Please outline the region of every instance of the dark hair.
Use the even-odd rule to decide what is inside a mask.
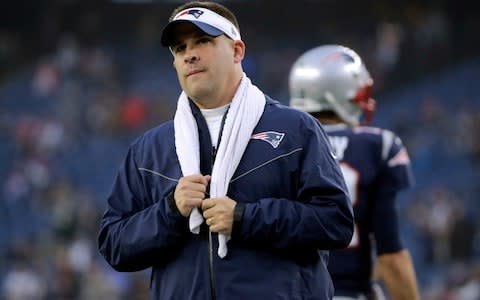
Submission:
[[[341,122],[342,119],[338,116],[338,114],[333,111],[329,110],[325,110],[325,111],[312,112],[310,113],[312,116],[318,120],[323,124],[333,124]]]
[[[226,7],[218,3],[210,1],[192,1],[184,4],[175,8],[170,17],[168,21],[172,21],[176,14],[183,10],[194,7],[199,7],[208,9],[224,17],[232,23],[237,29],[240,32],[239,24],[236,17],[234,13]]]

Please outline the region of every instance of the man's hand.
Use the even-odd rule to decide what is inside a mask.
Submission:
[[[209,198],[202,201],[203,218],[204,216],[206,223],[210,229],[210,231],[224,234],[229,235],[231,234],[234,218],[234,209],[237,202],[226,196],[221,198]]]
[[[201,207],[202,201],[205,197],[206,188],[211,177],[210,175],[205,175],[196,174],[198,175],[193,175],[182,177],[179,181],[175,189],[174,196],[175,202],[179,211],[183,216],[188,217],[194,207]]]

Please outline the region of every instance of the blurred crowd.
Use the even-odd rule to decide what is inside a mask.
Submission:
[[[37,299],[147,299],[149,272],[119,273],[112,270],[99,256],[96,246],[96,232],[111,182],[129,143],[143,131],[172,117],[179,91],[168,50],[159,47],[159,34],[174,4],[158,1],[156,5],[101,2],[96,4],[81,4],[79,0],[63,3],[38,1],[35,5],[36,13],[22,11],[15,15],[4,10],[0,31],[0,229],[0,300]],[[357,50],[364,57],[375,81],[375,94],[379,108],[374,124],[396,131],[409,149],[417,183],[416,187],[403,195],[399,202],[406,245],[411,249],[420,284],[423,299],[459,300],[480,300],[480,213],[476,197],[480,192],[480,136],[476,131],[480,124],[480,37],[475,33],[480,27],[480,19],[464,1],[422,1],[359,3],[355,1],[297,1],[279,6],[276,1],[232,1],[229,5],[238,15],[247,50],[244,68],[253,81],[274,97],[288,105],[288,72],[294,60],[307,49],[325,43],[343,44]],[[346,11],[357,11],[358,15],[347,15]]]

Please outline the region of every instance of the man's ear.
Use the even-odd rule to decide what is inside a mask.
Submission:
[[[235,42],[234,40],[234,62],[236,63],[240,63],[243,59],[245,55],[245,49],[246,47],[244,42],[240,40],[236,40]]]

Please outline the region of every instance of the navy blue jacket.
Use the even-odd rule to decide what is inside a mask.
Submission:
[[[152,299],[289,299],[330,299],[333,294],[333,286],[327,268],[328,250],[346,247],[350,241],[353,233],[353,212],[339,165],[332,155],[326,134],[316,120],[307,114],[282,105],[267,97],[266,107],[229,186],[227,195],[238,202],[237,206],[242,208],[240,219],[234,223],[231,239],[228,243],[228,255],[222,259],[217,256],[218,242],[216,234],[210,240],[207,225],[202,225],[200,234],[192,234],[188,228],[188,219],[182,216],[168,199],[182,175],[175,150],[173,121],[167,122],[147,132],[132,144],[115,180],[101,224],[98,239],[99,250],[109,264],[118,271],[137,271],[152,267],[151,293]],[[212,145],[206,123],[197,107],[191,104],[199,128],[202,175],[211,174],[212,158]]]

